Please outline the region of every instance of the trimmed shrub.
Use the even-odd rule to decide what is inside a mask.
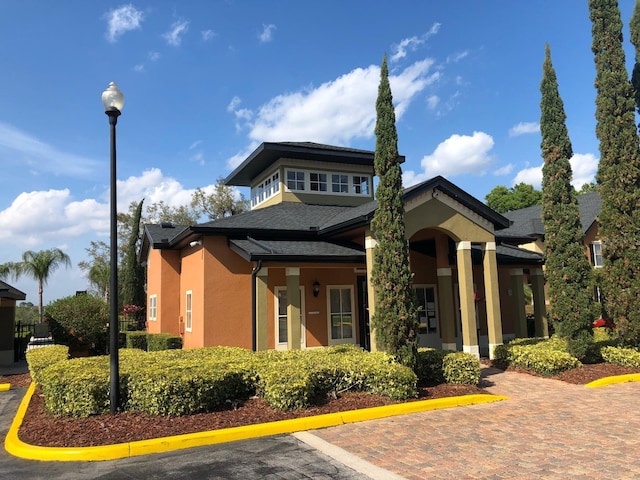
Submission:
[[[148,335],[146,332],[138,331],[128,331],[125,333],[126,339],[126,348],[133,348],[142,350],[147,352],[148,346]]]
[[[419,348],[416,367],[415,371],[418,379],[418,384],[422,386],[440,384],[445,382],[445,378],[443,372],[443,361],[446,355],[452,352],[451,351],[431,348]]]
[[[506,344],[497,346],[494,351],[494,357],[496,361],[520,367],[544,375],[549,376],[556,375],[564,371],[578,367],[582,364],[577,359],[568,352],[568,341],[557,337],[553,337],[547,340],[541,339],[517,339]]]
[[[158,334],[147,334],[147,348],[149,352],[154,351],[158,351],[174,349],[182,349],[183,341],[182,337],[164,333],[160,333]]]
[[[622,366],[640,368],[640,352],[634,348],[610,346],[606,346],[601,349],[601,353],[604,360],[609,363]]]
[[[462,352],[453,352],[448,354],[443,358],[442,369],[444,378],[447,383],[479,385],[480,381],[480,360],[470,353]]]
[[[69,348],[65,345],[53,345],[44,347],[32,349],[26,353],[26,358],[32,381],[37,384],[41,384],[41,374],[46,368],[59,362],[67,360],[69,355]]]

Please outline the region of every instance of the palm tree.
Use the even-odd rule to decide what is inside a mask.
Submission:
[[[60,265],[71,266],[70,257],[60,249],[54,248],[55,249],[44,250],[36,252],[32,251],[27,251],[23,253],[21,262],[10,262],[0,265],[0,276],[6,276],[10,275],[16,280],[24,274],[38,281],[39,307],[39,312],[40,324],[43,320],[43,288],[47,283],[50,276]]]

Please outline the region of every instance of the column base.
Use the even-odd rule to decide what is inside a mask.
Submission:
[[[489,359],[493,360],[495,358],[494,355],[494,350],[496,346],[502,345],[502,343],[498,344],[489,344]]]
[[[463,345],[463,351],[467,353],[469,353],[477,357],[478,358],[480,358],[479,347],[478,345]]]

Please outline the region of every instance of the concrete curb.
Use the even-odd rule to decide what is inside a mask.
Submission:
[[[5,449],[9,454],[24,459],[46,461],[96,461],[111,460],[229,442],[316,429],[405,414],[506,400],[509,397],[487,394],[478,394],[412,402],[288,420],[188,434],[95,447],[44,447],[27,444],[18,438],[18,432],[35,389],[35,384],[31,383],[20,405],[5,439]]]
[[[615,384],[625,383],[632,382],[640,382],[640,374],[636,373],[637,374],[628,374],[609,377],[602,378],[589,383],[584,386],[591,388],[599,388]]]
[[[7,391],[9,391],[11,386],[11,384],[7,383],[1,383],[0,386],[0,392]]]

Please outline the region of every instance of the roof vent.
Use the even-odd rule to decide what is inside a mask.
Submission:
[[[170,222],[162,222],[161,225],[162,228],[174,228],[174,225]]]
[[[319,227],[317,226],[310,226],[309,229],[311,231],[318,231],[319,229]]]

